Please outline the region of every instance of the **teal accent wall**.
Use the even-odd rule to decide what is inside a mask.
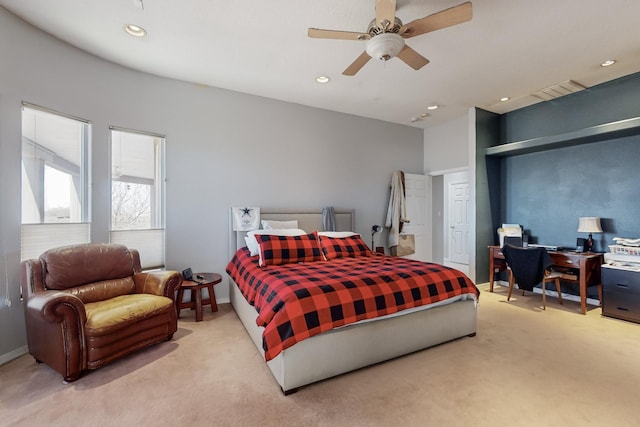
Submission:
[[[499,163],[497,159],[485,156],[485,150],[498,142],[500,133],[500,115],[476,108],[476,170],[475,174],[476,178],[475,190],[476,194],[476,222],[475,226],[476,232],[475,256],[476,262],[476,283],[483,283],[489,280],[488,246],[493,244],[493,235],[497,227],[496,224],[499,219],[499,192],[491,191],[499,182]]]
[[[501,115],[501,143],[507,143],[540,137],[560,134],[602,124],[640,116],[640,73],[635,73],[555,100],[543,102],[505,114]]]
[[[577,237],[588,237],[577,230],[579,216],[598,216],[602,218],[603,234],[595,235],[597,251],[606,252],[614,237],[640,237],[640,135],[600,141],[582,145],[550,149],[545,151],[502,158],[499,162],[500,187],[500,201],[492,200],[492,206],[499,206],[501,222],[522,224],[533,242],[575,247]],[[552,101],[544,102],[506,114],[501,116],[501,143],[505,143],[564,133],[597,125],[640,116],[640,72]]]
[[[600,216],[604,233],[593,236],[596,241],[594,251],[607,252],[614,236],[640,238],[640,167],[640,135],[619,139],[505,158],[502,163],[501,175],[502,201],[503,209],[501,215],[505,222],[522,224],[534,243],[550,244],[575,247],[577,237],[588,237],[583,233],[577,233],[578,218],[582,216]]]

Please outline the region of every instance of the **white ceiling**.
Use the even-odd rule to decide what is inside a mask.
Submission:
[[[424,128],[465,114],[472,105],[500,114],[540,101],[530,94],[566,80],[573,80],[587,87],[640,71],[640,0],[473,0],[473,18],[470,22],[407,39],[408,45],[432,62],[416,72],[396,58],[385,63],[372,60],[354,77],[342,76],[342,71],[365,49],[365,42],[307,38],[307,27],[364,32],[375,15],[374,0],[248,0],[242,1],[220,0],[0,0],[1,5],[41,29],[71,44],[105,59],[148,73],[315,107]],[[405,23],[459,4],[465,0],[397,0],[397,16]],[[140,40],[123,32],[123,24],[133,23],[145,28],[149,34]],[[442,105],[424,120],[412,123],[411,118],[423,113],[430,104]],[[314,81],[317,75],[329,75],[331,82],[322,86]],[[598,64],[610,58],[619,62],[605,69]],[[499,97],[510,96],[510,101],[499,103]]]

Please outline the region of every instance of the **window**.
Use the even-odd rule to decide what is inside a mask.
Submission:
[[[89,136],[90,126],[87,121],[62,115],[25,103],[22,109],[22,202],[21,259],[35,258],[48,249],[63,245],[90,242],[89,196]]]
[[[112,128],[110,133],[111,141],[111,227],[110,238],[112,242],[121,243],[139,250],[143,268],[156,268],[164,266],[164,180],[163,172],[164,136]]]

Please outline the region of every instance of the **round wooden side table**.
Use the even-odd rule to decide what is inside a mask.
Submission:
[[[178,291],[176,301],[177,317],[180,318],[180,313],[183,308],[189,308],[196,311],[196,322],[202,321],[202,309],[203,305],[210,305],[212,312],[218,311],[214,289],[214,285],[220,283],[222,279],[220,275],[216,273],[197,273],[193,275],[195,281],[187,280],[184,281]],[[184,290],[190,290],[190,298],[187,302],[183,301]],[[206,288],[208,291],[208,299],[202,299],[202,290]],[[198,279],[199,275],[202,279]]]

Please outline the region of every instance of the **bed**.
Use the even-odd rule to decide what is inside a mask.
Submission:
[[[476,311],[479,292],[473,283],[461,273],[435,264],[428,264],[433,268],[444,268],[447,275],[458,274],[462,276],[445,282],[460,282],[465,293],[441,299],[427,305],[410,306],[407,301],[398,309],[390,307],[380,312],[381,316],[356,320],[351,316],[351,320],[329,330],[316,331],[303,339],[299,337],[279,346],[272,341],[275,327],[261,326],[269,316],[268,311],[263,304],[261,314],[245,297],[251,285],[245,284],[237,270],[253,269],[263,276],[255,280],[264,286],[266,272],[276,267],[280,278],[287,268],[305,272],[303,264],[311,264],[318,269],[314,263],[271,266],[263,268],[239,266],[233,263],[262,262],[262,255],[253,257],[245,246],[244,233],[232,231],[230,225],[230,248],[232,256],[227,271],[230,276],[230,299],[233,307],[259,352],[264,356],[268,367],[284,393],[289,394],[306,385],[357,369],[407,354],[462,337],[476,335]],[[282,221],[296,219],[300,229],[307,231],[322,230],[322,212],[262,211],[261,219]],[[337,230],[354,230],[354,210],[336,211]],[[369,262],[362,260],[344,259],[321,260],[316,264],[324,269],[343,264],[342,269],[354,269],[352,262]],[[370,253],[372,261],[386,264],[394,262],[391,257]],[[399,259],[414,270],[416,261]],[[259,295],[254,295],[249,298],[258,306]],[[411,295],[415,290],[404,290],[405,295]],[[403,279],[398,279],[391,286],[399,285]],[[357,264],[356,269],[368,269]],[[292,283],[288,276],[283,281]],[[323,283],[331,283],[327,277]]]

